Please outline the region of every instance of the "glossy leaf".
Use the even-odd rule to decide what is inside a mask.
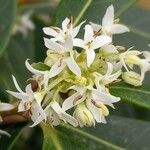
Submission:
[[[44,148],[51,148],[61,150],[65,149],[66,150],[79,150],[77,149],[86,150],[95,150],[99,149],[108,150],[134,150],[149,149],[150,145],[149,141],[150,135],[150,123],[146,122],[139,121],[137,120],[120,117],[110,116],[112,117],[108,117],[108,123],[106,124],[97,124],[95,128],[94,127],[84,128],[75,128],[71,126],[67,125],[65,125],[62,127],[58,127],[55,131],[55,138],[57,135],[57,139],[54,143],[51,138],[54,140],[53,132],[54,128],[44,128],[44,133],[45,133],[43,146],[43,150],[47,150]],[[55,144],[59,144],[59,148],[58,145]]]
[[[4,0],[0,0],[0,56],[5,49],[9,41],[9,39],[11,35],[11,31],[15,20],[16,8],[16,1],[14,0],[7,0],[9,1]]]

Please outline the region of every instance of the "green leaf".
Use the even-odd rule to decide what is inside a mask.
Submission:
[[[18,125],[9,125],[9,128],[3,129],[6,131],[7,129],[7,131],[11,136],[12,137],[8,137],[3,135],[0,140],[0,149],[5,150],[3,149],[12,150],[13,147],[19,139],[22,134],[24,131],[26,127],[24,124],[20,124]]]
[[[0,76],[1,82],[0,87],[0,91],[1,99],[5,100],[7,98],[6,95],[11,96],[4,91],[7,89],[12,90],[16,90],[13,83],[11,75],[13,74],[16,78],[19,84],[22,88],[26,85],[26,81],[31,75],[31,73],[26,69],[25,65],[25,61],[28,57],[29,58],[32,60],[34,59],[34,51],[33,38],[32,34],[26,39],[25,39],[19,34],[17,35],[12,37],[7,47],[7,52],[6,50],[0,60],[0,65],[1,71]],[[9,97],[10,100],[13,97]]]
[[[7,0],[9,1],[4,0],[0,0],[0,56],[5,49],[8,43],[9,39],[11,35],[11,31],[14,23],[16,11],[16,0]]]
[[[43,132],[44,138],[43,139],[43,143],[42,150],[48,150],[53,149],[62,150],[61,144],[60,144],[57,136],[56,131],[55,129],[45,124],[41,124],[41,125]]]
[[[134,87],[125,83],[121,82],[123,83],[116,84],[111,87],[110,88],[111,93],[116,96],[121,97],[121,100],[123,100],[130,103],[135,104],[142,107],[150,109],[150,86]]]
[[[128,0],[124,1],[120,0],[99,0],[62,0],[59,6],[57,11],[55,24],[60,25],[62,21],[65,17],[68,17],[73,16],[74,20],[74,24],[76,25],[80,22],[84,20],[85,20],[88,22],[92,22],[99,23],[100,25],[103,16],[105,12],[107,7],[112,4],[115,6],[116,14],[118,16],[122,15],[122,14],[136,2],[136,0]]]
[[[41,62],[37,62],[39,63],[34,63],[33,62],[32,67],[38,70],[43,71],[50,70],[50,67],[47,65]]]
[[[150,123],[148,122],[144,122],[132,119],[127,119],[127,118],[111,116],[112,117],[108,117],[108,123],[106,124],[97,124],[95,128],[94,127],[86,128],[75,128],[71,126],[67,125],[65,125],[62,127],[57,127],[57,131],[53,128],[45,128],[45,126],[43,130],[44,132],[44,141],[43,150],[51,149],[66,150],[79,150],[77,149],[86,150],[95,150],[99,149],[106,150],[134,150],[149,149],[150,145],[149,141],[150,135]],[[53,132],[53,131],[55,132],[55,137]]]

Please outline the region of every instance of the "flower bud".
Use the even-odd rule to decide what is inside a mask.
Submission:
[[[101,50],[105,56],[106,55],[114,54],[118,53],[117,48],[113,45],[105,45],[107,46],[103,46],[101,49]]]
[[[138,56],[134,55],[127,55],[126,57],[125,55],[124,61],[128,64],[142,65],[141,64],[141,60]]]
[[[104,116],[108,116],[109,115],[109,111],[107,107],[103,104],[99,105],[101,106],[102,113]]]
[[[77,120],[79,124],[80,127],[87,126],[91,126],[95,124],[95,122],[93,116],[89,110],[88,110],[84,104],[79,104],[75,110],[73,115]]]
[[[141,86],[142,85],[141,81],[141,77],[138,73],[131,71],[126,72],[122,73],[122,77],[125,82],[134,86]]]

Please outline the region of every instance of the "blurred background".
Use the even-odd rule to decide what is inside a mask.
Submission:
[[[24,63],[28,57],[32,62],[36,62],[43,61],[46,55],[46,50],[47,50],[44,46],[43,39],[44,35],[42,29],[43,27],[47,26],[56,25],[60,25],[63,19],[67,16],[75,15],[78,8],[76,3],[82,1],[80,0],[37,0],[17,0],[16,3],[17,3],[16,14],[15,16],[10,16],[11,18],[15,17],[11,30],[10,28],[11,35],[4,46],[0,42],[0,48],[2,48],[0,55],[0,97],[1,101],[9,102],[14,99],[4,91],[7,89],[15,90],[12,80],[11,75],[13,74],[17,79],[23,90],[27,80],[31,75],[26,69]],[[150,43],[150,0],[139,0],[133,3],[132,4],[133,0],[126,0],[130,3],[125,4],[123,9],[115,15],[120,18],[121,22],[127,25],[131,29],[131,33],[129,33],[119,36],[121,35],[115,37],[115,44],[123,45],[127,47],[135,46],[136,49],[141,50],[150,50],[148,46]],[[4,136],[0,140],[0,149],[4,150],[7,149],[7,144],[13,144],[8,149],[23,150],[42,150],[42,133],[41,129],[37,127],[33,129],[28,127],[26,123],[22,123],[18,125],[11,125],[11,130],[8,126],[2,127],[9,131],[12,135],[11,140]],[[116,109],[111,112],[114,115],[137,119],[145,121],[150,121],[150,111],[136,106],[127,104],[127,103],[123,101],[116,105]],[[87,21],[100,22],[103,15],[108,5],[113,3],[117,11],[120,7],[120,3],[126,3],[125,0],[114,1],[116,0],[109,1],[105,5],[104,0],[98,0],[103,1],[101,9],[96,9],[99,7],[96,0],[94,0],[93,4],[89,11],[84,15],[83,19],[87,18]],[[9,18],[4,17],[3,20],[0,20],[0,35],[1,33],[2,23],[9,25]],[[12,7],[9,10],[4,7],[3,6],[3,10],[0,10],[0,15],[6,15],[11,12]],[[144,85],[150,85],[150,77],[148,75]],[[7,2],[3,0],[0,4],[1,5],[5,3],[7,7]],[[6,37],[0,37],[0,41],[1,40]],[[12,137],[13,138],[17,139],[12,142]],[[128,11],[125,10],[131,5]],[[95,12],[95,16],[90,18],[94,14]]]

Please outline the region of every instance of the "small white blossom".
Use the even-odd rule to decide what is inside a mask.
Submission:
[[[42,100],[45,94],[45,91],[44,93],[40,92],[35,93],[32,91],[31,84],[28,84],[26,87],[25,92],[22,91],[17,82],[14,76],[13,77],[14,84],[16,88],[18,91],[19,92],[15,92],[7,90],[8,93],[17,98],[20,100],[21,100],[18,107],[18,112],[26,111],[30,110],[28,111],[35,112],[30,114],[32,119],[32,116],[34,119],[34,115],[39,116],[41,114],[44,118],[46,121],[46,116],[43,109],[41,105]],[[35,113],[36,111],[36,115]]]
[[[95,77],[95,84],[98,90],[99,89],[102,87],[106,87],[104,86],[107,85],[117,80],[118,78],[121,74],[121,70],[117,71],[118,72],[113,73],[113,65],[111,63],[107,62],[107,71],[105,75],[103,75],[99,73],[96,72],[94,73]]]
[[[115,24],[114,15],[114,9],[113,5],[110,5],[107,9],[105,14],[102,20],[102,25],[94,24],[96,23],[91,23],[94,30],[94,31],[98,32],[96,31],[102,30],[103,33],[106,34],[110,35],[115,34],[119,34],[127,32],[129,32],[129,28],[124,25],[116,23]]]
[[[58,55],[59,56],[60,56],[59,58],[54,64],[51,68],[49,72],[49,78],[51,78],[57,75],[62,71],[63,71],[66,66],[76,75],[79,76],[81,75],[81,71],[79,67],[74,59],[73,42],[71,36],[68,36],[68,37],[63,45],[63,46],[49,39],[45,38],[44,37],[45,45],[45,46],[51,50],[52,50],[52,53],[54,53]]]
[[[107,44],[111,43],[111,38],[107,36],[102,35],[98,36],[96,34],[95,35],[93,30],[91,26],[92,25],[86,25],[85,28],[84,40],[77,38],[74,39],[73,44],[75,46],[80,47],[84,49],[85,49],[87,57],[87,66],[89,67],[93,62],[95,58],[95,51],[93,51]]]
[[[31,12],[28,12],[24,14],[19,18],[19,22],[17,23],[16,24],[14,27],[13,33],[19,32],[22,33],[23,37],[26,38],[28,34],[29,29],[30,30],[34,30],[35,28],[35,26],[32,20],[30,19],[32,14]]]
[[[104,105],[108,105],[112,107],[113,107],[113,104],[111,104],[117,102],[121,99],[118,97],[113,96],[108,93],[105,92],[98,89],[99,90],[92,88],[94,87],[78,86],[72,86],[70,89],[76,90],[77,92],[69,97],[65,100],[64,101],[62,105],[62,109],[66,111],[67,110],[79,104],[84,101],[86,102],[86,105],[87,107],[93,115],[94,119],[98,122],[106,123],[105,122],[105,116],[109,115],[108,114],[108,110],[106,106]]]
[[[64,111],[60,106],[58,102],[54,101],[50,103],[45,109],[46,110],[44,110],[47,115],[48,119],[46,120],[50,121],[51,125],[57,126],[56,125],[60,124],[61,120],[65,122],[65,123],[69,122],[68,123],[75,127],[78,126],[78,123],[76,119]],[[35,126],[36,125],[45,119],[42,117],[44,116],[40,115],[31,127]]]
[[[62,23],[62,29],[61,29],[57,27],[44,27],[43,29],[44,33],[53,37],[55,38],[51,38],[51,40],[56,41],[63,43],[65,42],[65,40],[69,37],[67,36],[71,36],[74,39],[78,33],[80,29],[81,25],[86,21],[81,22],[77,27],[73,27],[73,23],[72,18],[68,19],[70,18],[65,18],[65,19]]]

